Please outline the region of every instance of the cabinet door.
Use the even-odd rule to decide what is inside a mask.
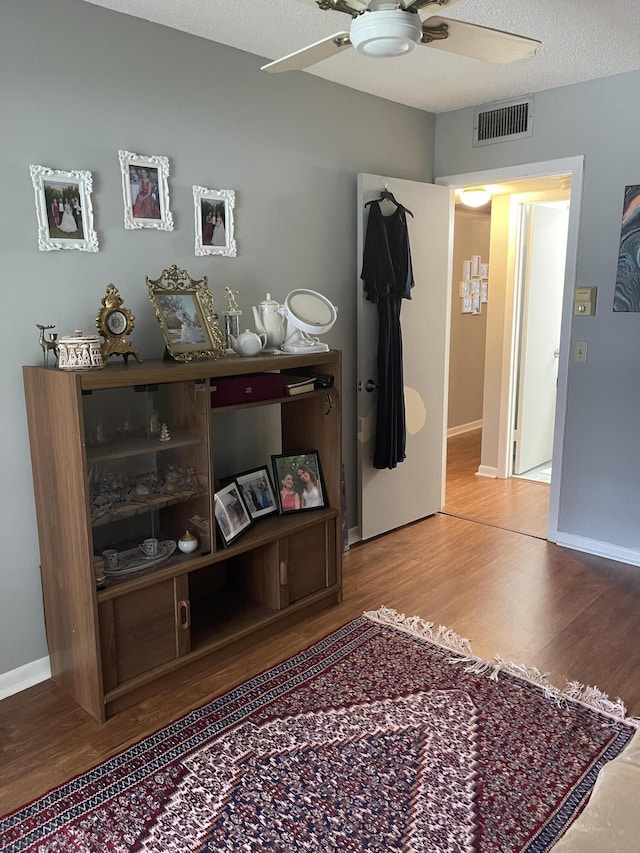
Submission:
[[[287,604],[291,604],[300,599],[335,583],[336,577],[335,567],[330,557],[335,549],[335,524],[323,522],[293,534],[280,541],[280,563],[286,585]]]
[[[186,576],[179,576],[101,603],[100,608],[100,623],[104,686],[106,692],[123,683],[187,653],[190,647],[189,634],[190,626],[188,592]]]
[[[209,436],[205,387],[202,382],[181,382],[98,390],[83,395],[84,432],[87,451],[87,480],[94,555],[105,557],[105,572],[109,583],[118,582],[170,558],[175,551],[177,541],[188,529],[198,538],[198,553],[208,553],[211,549],[209,529],[210,501],[208,449]],[[146,539],[159,541],[154,545],[146,543],[142,552],[139,547]]]

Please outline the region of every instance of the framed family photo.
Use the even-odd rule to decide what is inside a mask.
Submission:
[[[237,248],[234,236],[234,222],[235,192],[231,190],[217,190],[209,189],[199,186],[193,186],[195,218],[195,252],[196,256],[211,255],[220,255],[232,257],[237,257]]]
[[[224,340],[214,315],[213,298],[209,290],[207,277],[197,280],[192,279],[185,270],[180,270],[174,265],[155,280],[146,277],[150,300],[154,307],[157,319],[161,328],[169,355],[176,360],[187,362],[197,359],[218,358],[225,350]]]
[[[239,485],[235,481],[221,488],[214,495],[214,510],[216,523],[225,547],[229,545],[253,524],[252,519],[244,500]]]
[[[167,156],[144,156],[122,150],[118,152],[121,170],[124,206],[124,224],[126,229],[152,228],[169,231],[173,231],[173,219],[169,206],[169,189],[168,185],[169,163]]]
[[[320,508],[324,508],[326,504],[319,458],[317,452],[311,451],[301,454],[287,455],[283,454],[271,456],[276,484],[279,512],[283,514]]]
[[[38,248],[42,251],[52,251],[66,249],[94,252],[98,252],[98,242],[97,235],[93,227],[93,212],[91,199],[92,185],[92,172],[78,170],[70,171],[61,171],[38,165],[30,165],[30,172],[35,193],[36,210],[38,225]]]
[[[270,474],[266,465],[238,474],[228,480],[234,479],[239,488],[252,520],[256,520],[269,515],[278,513],[279,509]]]

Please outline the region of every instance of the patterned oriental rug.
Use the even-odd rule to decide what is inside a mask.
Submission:
[[[0,850],[57,853],[140,851],[144,853],[244,851],[418,853],[541,853],[549,850],[583,808],[601,766],[619,754],[637,730],[640,721],[625,718],[624,706],[594,689],[571,683],[562,691],[552,687],[542,673],[495,659],[491,663],[474,657],[467,641],[444,629],[384,608],[356,619],[312,647],[256,677],[0,821]]]

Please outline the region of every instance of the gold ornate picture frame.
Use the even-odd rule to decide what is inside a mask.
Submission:
[[[173,359],[185,362],[204,359],[216,359],[225,353],[225,347],[223,338],[214,312],[213,297],[209,290],[207,275],[198,280],[193,280],[185,270],[179,270],[175,264],[168,269],[163,270],[161,276],[154,280],[146,277],[150,300],[163,333],[168,352]]]

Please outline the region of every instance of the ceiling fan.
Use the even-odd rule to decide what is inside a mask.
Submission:
[[[262,67],[267,72],[278,72],[304,69],[351,47],[366,56],[377,58],[399,56],[412,52],[418,44],[497,64],[501,64],[529,58],[534,55],[541,42],[530,38],[465,22],[429,15],[423,21],[418,13],[422,8],[452,6],[457,0],[298,0],[322,9],[346,13],[352,18],[350,30],[334,34]]]

